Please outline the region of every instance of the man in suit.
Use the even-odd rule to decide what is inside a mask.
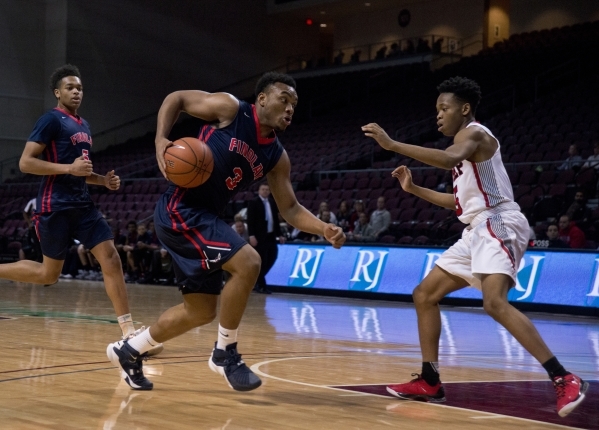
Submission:
[[[249,239],[249,243],[256,249],[262,260],[260,273],[254,290],[260,293],[267,294],[271,293],[267,286],[265,277],[274,264],[278,255],[278,249],[277,242],[284,243],[285,239],[282,235],[278,218],[278,210],[274,201],[270,196],[270,189],[268,184],[262,184],[259,188],[257,197],[248,203],[247,212],[247,220]]]

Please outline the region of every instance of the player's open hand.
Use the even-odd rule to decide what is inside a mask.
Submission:
[[[120,177],[116,175],[114,170],[112,170],[105,174],[104,184],[108,189],[113,190],[118,190],[120,187]]]
[[[346,240],[346,236],[341,228],[333,224],[330,223],[325,226],[323,234],[327,241],[328,241],[332,244],[334,248],[338,249],[344,244]]]
[[[69,174],[76,176],[82,176],[84,177],[91,176],[93,172],[93,166],[91,160],[87,159],[82,155],[74,160],[74,161],[70,166],[69,170]]]
[[[166,171],[166,164],[164,156],[167,148],[173,145],[172,141],[165,138],[160,138],[155,141],[157,163],[164,178],[168,180],[168,177]]]
[[[390,138],[386,132],[378,124],[374,123],[370,123],[361,127],[367,137],[371,137],[376,140],[379,145],[384,149],[388,150],[392,150],[394,141]]]
[[[411,189],[413,186],[411,171],[406,166],[402,165],[393,170],[392,176],[398,179],[401,186],[406,192],[411,192]]]

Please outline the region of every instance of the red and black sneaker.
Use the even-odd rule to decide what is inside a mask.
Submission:
[[[389,393],[399,398],[409,400],[414,400],[437,403],[445,402],[446,400],[443,386],[440,381],[435,386],[431,386],[422,378],[420,374],[415,373],[411,375],[418,377],[407,383],[387,386],[386,389]]]
[[[559,416],[564,417],[573,411],[585,398],[585,394],[589,386],[588,382],[584,381],[573,373],[565,376],[558,376],[552,379],[557,396],[557,411]]]

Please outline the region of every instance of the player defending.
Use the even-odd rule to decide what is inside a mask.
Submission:
[[[120,188],[120,180],[113,170],[104,176],[94,173],[90,155],[92,140],[89,124],[76,113],[83,99],[83,89],[80,72],[76,66],[68,64],[57,69],[51,76],[51,88],[57,100],[57,106],[40,117],[26,143],[19,164],[21,172],[44,176],[39,189],[33,222],[40,240],[43,257],[42,263],[26,260],[0,265],[0,278],[23,282],[48,285],[56,283],[60,275],[71,239],[76,238],[92,253],[101,265],[106,290],[116,312],[124,338],[135,335],[120,259],[114,245],[111,229],[94,204],[88,191],[87,184],[101,185],[113,191]]]
[[[231,274],[221,292],[218,337],[209,362],[210,369],[224,376],[231,387],[239,391],[249,391],[261,386],[261,381],[243,362],[237,348],[237,332],[249,296],[259,275],[261,262],[258,253],[219,217],[231,197],[265,175],[280,212],[286,220],[296,228],[317,235],[323,235],[336,248],[340,248],[346,239],[340,227],[322,222],[297,202],[290,180],[290,161],[275,132],[283,131],[290,125],[297,102],[296,83],[289,75],[268,72],[257,82],[255,105],[249,104],[226,93],[209,93],[201,91],[180,91],[167,95],[159,111],[155,144],[159,168],[166,178],[164,152],[171,143],[167,138],[181,111],[209,122],[201,129],[198,137],[209,145],[214,157],[214,169],[209,179],[199,187],[188,189],[171,185],[157,204],[154,217],[157,236],[173,258],[176,276],[183,296],[183,303],[164,312],[155,324],[132,339],[108,345],[107,354],[112,363],[121,368],[129,385],[135,389],[152,389],[153,383],[144,377],[140,355],[159,342],[164,342],[197,327],[212,322],[216,316],[223,269]]]
[[[431,271],[415,289],[413,295],[418,318],[419,335],[423,361],[421,374],[409,383],[387,386],[387,391],[400,398],[439,402],[445,402],[445,395],[438,371],[438,353],[441,324],[439,301],[449,293],[470,286],[482,289],[484,310],[514,336],[526,350],[542,364],[553,382],[557,395],[557,413],[563,417],[573,411],[584,399],[589,384],[565,369],[549,349],[530,320],[507,301],[508,290],[515,285],[518,266],[527,247],[529,227],[526,219],[513,199],[513,191],[500,155],[499,142],[488,129],[475,121],[474,114],[481,97],[479,85],[467,78],[455,77],[442,82],[438,88],[440,94],[436,104],[438,130],[447,136],[454,136],[453,144],[445,150],[430,149],[393,141],[379,125],[373,123],[362,127],[365,135],[374,138],[382,148],[393,151],[438,168],[452,170],[453,184],[453,195],[429,190],[413,184],[410,170],[405,166],[399,166],[392,173],[399,181],[404,190],[439,206],[455,210],[460,221],[468,225],[459,241],[442,254]]]

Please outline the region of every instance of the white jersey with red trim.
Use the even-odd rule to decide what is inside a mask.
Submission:
[[[452,169],[453,189],[456,206],[456,213],[460,221],[466,224],[470,224],[475,216],[482,212],[494,208],[503,203],[512,203],[504,206],[508,209],[519,210],[519,206],[514,201],[512,186],[501,158],[499,142],[488,128],[477,122],[472,122],[466,127],[479,127],[496,140],[498,144],[497,150],[489,160],[474,163],[466,160],[462,161]]]

